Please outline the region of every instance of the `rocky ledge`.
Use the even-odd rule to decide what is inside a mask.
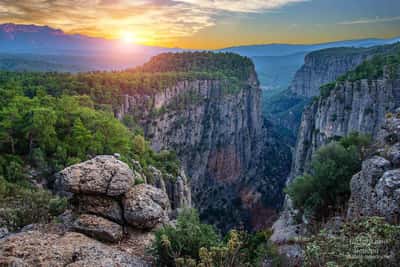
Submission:
[[[170,202],[167,193],[160,189],[147,184],[135,185],[135,179],[138,179],[138,173],[131,170],[128,165],[112,156],[98,156],[93,159],[69,167],[57,174],[56,186],[59,191],[69,197],[72,210],[60,216],[61,223],[44,225],[34,225],[16,234],[12,234],[0,239],[0,266],[149,266],[144,259],[145,253],[153,238],[152,230],[169,222]]]

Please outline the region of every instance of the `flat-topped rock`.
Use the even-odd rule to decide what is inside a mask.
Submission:
[[[73,229],[78,232],[85,234],[101,241],[112,242],[117,242],[121,240],[123,236],[123,230],[122,226],[118,224],[108,220],[104,218],[93,215],[83,214],[75,221],[73,225]]]
[[[113,196],[118,196],[123,194],[128,191],[130,187],[134,184],[134,174],[127,164],[117,159],[113,156],[98,156],[90,160],[77,164],[71,166],[63,170],[57,174],[57,183],[62,187],[64,191],[80,194],[89,194]]]

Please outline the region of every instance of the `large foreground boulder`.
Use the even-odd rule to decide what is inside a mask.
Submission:
[[[386,218],[387,221],[393,223],[399,223],[400,219],[400,145],[400,110],[397,110],[395,114],[390,114],[387,119],[385,124],[382,128],[373,147],[376,149],[375,155],[363,162],[361,171],[351,178],[351,194],[347,216],[351,220],[367,216],[378,216]]]
[[[110,221],[106,219],[93,215],[84,214],[79,216],[79,218],[75,221],[72,228],[76,231],[87,235],[101,241],[112,242],[117,242],[121,240],[123,236],[123,230],[122,226],[116,223]]]
[[[57,179],[56,183],[58,187],[61,187],[63,191],[71,192],[77,194],[91,194],[111,196],[119,196],[127,192],[134,183],[134,174],[127,164],[119,160],[113,156],[98,156],[90,160],[68,167],[57,174]]]
[[[125,195],[123,199],[124,217],[127,223],[132,226],[143,229],[150,229],[155,227],[160,224],[164,223],[168,220],[169,202],[168,196],[162,190],[146,184],[141,184],[130,189]]]
[[[0,240],[0,266],[13,266],[17,267],[34,266],[69,267],[94,267],[92,266],[105,267],[117,266],[124,267],[144,267],[149,265],[136,257],[122,250],[103,244],[84,235],[79,233],[68,232],[64,235],[55,234],[38,231],[29,231],[12,235],[4,239]]]

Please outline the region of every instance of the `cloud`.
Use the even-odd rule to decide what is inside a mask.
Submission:
[[[194,5],[204,8],[220,10],[233,12],[256,13],[278,8],[289,4],[308,1],[309,0],[244,0],[246,1],[240,0],[176,0],[174,1],[188,3]]]
[[[385,22],[389,22],[396,21],[400,20],[400,16],[397,16],[393,17],[379,17],[362,19],[350,21],[345,21],[337,23],[337,24],[342,25],[346,25],[363,24],[380,23]]]
[[[138,38],[141,43],[150,44],[174,45],[179,38],[190,36],[206,28],[214,26],[217,22],[218,15],[223,12],[242,12],[251,13],[274,9],[291,3],[308,1],[306,0],[196,0],[67,0],[0,0],[0,23],[8,22],[46,25],[64,30],[69,33],[79,33],[97,37],[119,38],[122,32],[133,32]]]
[[[0,22],[31,23],[59,28],[71,33],[78,33],[111,38],[118,38],[122,31],[132,31],[145,43],[172,42],[177,38],[193,34],[200,30],[215,25],[214,13],[210,10],[195,8],[192,4],[177,2],[170,0],[56,0],[0,0]]]

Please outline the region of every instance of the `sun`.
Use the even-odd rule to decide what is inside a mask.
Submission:
[[[122,31],[120,35],[120,39],[125,43],[136,43],[137,41],[137,37],[134,32]]]

